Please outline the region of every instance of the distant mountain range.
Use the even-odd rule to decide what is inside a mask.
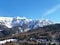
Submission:
[[[26,26],[28,28],[33,29],[31,28],[43,27],[43,26],[53,24],[53,22],[49,20],[44,19],[40,20],[36,20],[28,19],[24,17],[0,17],[0,25],[3,25],[9,28],[16,27],[17,26],[21,26],[25,27]]]
[[[44,19],[40,20],[41,19],[37,20],[28,19],[24,17],[0,17],[0,37],[8,36],[9,35],[13,34],[26,32],[32,30],[39,29],[39,27],[42,28],[40,27],[45,27],[43,28],[44,30],[46,26],[53,25],[55,25],[52,21]],[[47,29],[49,28],[50,30],[49,26]]]

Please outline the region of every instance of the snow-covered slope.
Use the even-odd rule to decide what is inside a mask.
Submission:
[[[53,24],[53,22],[52,21],[43,19],[44,20],[36,20],[28,19],[24,17],[0,17],[0,25],[4,25],[9,28],[15,27],[18,26],[22,26],[22,28],[26,29],[24,28],[28,28],[33,29],[39,27],[44,27],[42,26]]]

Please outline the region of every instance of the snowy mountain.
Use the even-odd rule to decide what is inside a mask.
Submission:
[[[49,20],[44,19],[40,20],[36,20],[28,19],[24,17],[0,17],[0,25],[3,25],[7,27],[8,28],[12,28],[17,27],[17,28],[20,32],[24,32],[30,30],[35,29],[39,27],[42,27],[48,25],[53,24],[53,22]]]
[[[42,26],[53,24],[53,22],[49,20],[41,19],[43,20],[36,20],[28,19],[24,17],[0,17],[0,25],[4,25],[9,28],[16,27],[17,26],[21,26],[23,30],[24,29],[29,28],[30,29],[34,29],[38,27],[44,27]]]
[[[31,31],[33,31],[33,28],[35,31],[35,29],[46,26],[51,24],[55,24],[53,22],[49,20],[43,19],[39,20],[41,19],[37,20],[28,19],[24,17],[0,17],[0,37],[4,37],[9,35],[21,33]]]

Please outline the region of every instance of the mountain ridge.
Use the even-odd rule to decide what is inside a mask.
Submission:
[[[53,22],[49,20],[44,19],[40,20],[41,19],[36,20],[28,19],[25,17],[0,17],[0,25],[4,25],[9,28],[11,28],[15,26],[19,26],[17,25],[21,26],[25,25],[29,28],[35,28],[38,26],[43,27],[44,25],[48,25],[53,24]],[[36,27],[34,27],[34,26],[35,26]]]

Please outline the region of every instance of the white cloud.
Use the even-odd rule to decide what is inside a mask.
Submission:
[[[57,5],[53,7],[51,7],[53,8],[44,13],[43,17],[44,17],[52,13],[53,13],[59,9],[60,9],[60,4]]]

